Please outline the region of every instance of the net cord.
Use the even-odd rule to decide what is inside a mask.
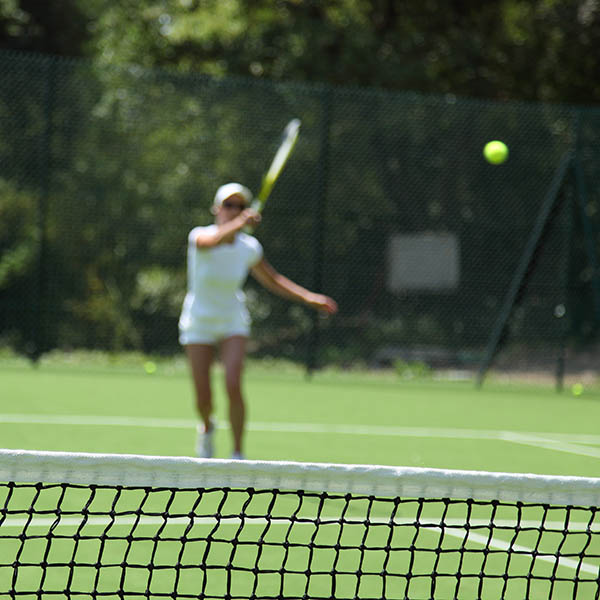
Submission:
[[[430,498],[466,498],[531,503],[596,506],[600,505],[600,478],[527,474],[370,465],[328,464],[281,461],[239,461],[180,457],[79,453],[0,449],[0,480],[27,483],[43,482],[136,487],[197,488],[221,487],[318,491],[395,497]]]

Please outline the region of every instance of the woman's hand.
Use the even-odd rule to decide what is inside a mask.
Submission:
[[[248,208],[241,212],[238,218],[241,222],[241,227],[247,227],[245,226],[253,227],[257,226],[261,221],[262,218],[260,213],[250,208]]]

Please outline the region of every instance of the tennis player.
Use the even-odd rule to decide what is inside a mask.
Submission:
[[[264,258],[262,246],[256,238],[242,231],[247,226],[254,227],[260,223],[261,215],[249,207],[252,197],[250,190],[237,183],[229,183],[218,188],[212,208],[216,223],[206,227],[195,227],[189,234],[187,259],[188,287],[179,322],[180,343],[184,346],[192,372],[197,408],[201,421],[198,426],[196,452],[199,457],[210,458],[214,455],[214,425],[210,373],[217,346],[224,366],[226,388],[229,400],[229,416],[233,439],[233,458],[241,459],[245,419],[245,407],[241,383],[247,341],[250,330],[250,320],[242,288],[249,272],[267,289],[289,299],[298,301],[327,314],[337,312],[337,303],[327,296],[311,292],[278,273]]]

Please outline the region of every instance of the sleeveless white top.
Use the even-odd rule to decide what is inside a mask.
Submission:
[[[188,236],[187,264],[188,282],[187,292],[183,305],[180,322],[184,327],[196,320],[224,320],[229,319],[240,311],[245,311],[245,295],[241,289],[250,269],[263,258],[263,249],[259,241],[252,236],[241,232],[237,233],[232,244],[225,243],[211,248],[198,248],[195,243],[199,233],[216,229],[216,224],[205,227],[195,227]]]

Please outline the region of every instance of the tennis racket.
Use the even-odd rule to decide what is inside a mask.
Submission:
[[[300,119],[293,119],[287,125],[284,130],[281,143],[268,170],[263,177],[260,190],[252,207],[261,213],[267,200],[295,145],[297,140],[301,123]]]

